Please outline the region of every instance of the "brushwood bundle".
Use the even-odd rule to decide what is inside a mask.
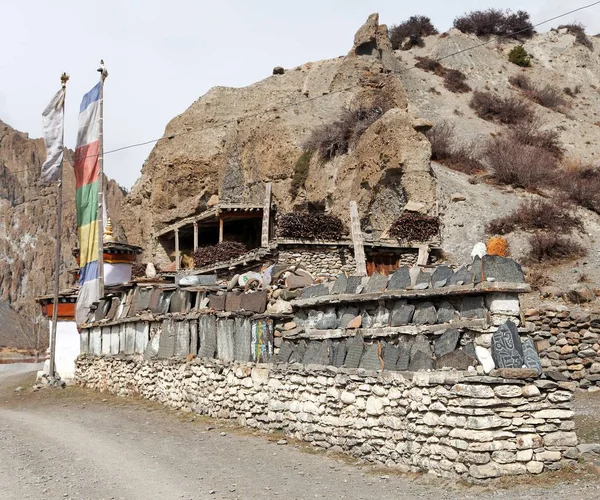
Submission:
[[[242,243],[231,241],[225,241],[211,246],[199,247],[194,254],[194,263],[196,267],[202,267],[219,262],[225,261],[239,257],[247,252],[247,247]]]
[[[278,219],[278,232],[280,237],[298,239],[311,239],[338,240],[342,238],[347,232],[341,220],[337,217],[321,213],[299,212],[283,213]]]
[[[389,232],[391,236],[400,240],[425,242],[435,237],[439,234],[439,218],[416,213],[408,212],[398,218],[392,225]]]

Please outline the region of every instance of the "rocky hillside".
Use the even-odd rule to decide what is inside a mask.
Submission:
[[[38,183],[40,168],[45,158],[43,139],[30,139],[27,134],[17,131],[0,121],[0,299],[22,313],[21,324],[31,324],[39,319],[39,309],[34,302],[35,297],[52,292],[55,260],[55,239],[57,219],[57,207],[56,186],[43,186]],[[70,163],[66,163],[64,170],[64,191],[62,256],[65,270],[74,267],[75,261],[71,253],[76,244],[76,223],[74,199],[75,179]],[[107,191],[107,201],[109,213],[119,228],[120,208],[124,194],[114,181],[109,181]],[[14,337],[9,326],[4,305],[0,312],[0,346],[9,334]],[[63,272],[61,284],[63,288],[68,282],[68,275]],[[72,157],[68,153],[67,160]]]
[[[430,168],[430,145],[421,130],[422,124],[408,109],[408,100],[398,74],[402,62],[393,55],[386,27],[378,24],[378,16],[374,13],[356,34],[353,46],[346,56],[291,68],[244,88],[213,88],[167,125],[164,139],[158,142],[144,165],[141,177],[134,186],[126,201],[123,220],[130,242],[142,245],[148,258],[166,259],[152,244],[152,232],[175,220],[202,211],[213,194],[233,203],[263,203],[265,182],[272,182],[274,201],[281,211],[290,211],[296,206],[316,205],[348,222],[349,216],[349,200],[357,200],[361,215],[367,217],[375,233],[383,231],[399,216],[408,200],[422,203],[424,213],[435,212],[435,183]],[[345,110],[376,109],[385,113],[362,133],[347,153],[324,159],[319,155],[304,156],[303,144],[318,127],[343,119]],[[384,102],[380,109],[373,104]]]

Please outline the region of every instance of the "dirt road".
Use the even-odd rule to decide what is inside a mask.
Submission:
[[[281,436],[265,435],[238,428],[231,423],[179,414],[142,400],[122,399],[73,387],[32,392],[30,388],[33,381],[32,375],[4,375],[0,374],[0,498],[5,499],[221,499],[340,499],[487,498],[542,498],[568,496],[570,500],[600,497],[600,482],[591,472],[566,472],[511,484],[497,483],[491,487],[470,487],[424,475],[403,475],[311,451],[309,447],[293,443],[278,445]],[[14,392],[16,385],[25,387],[24,391]]]

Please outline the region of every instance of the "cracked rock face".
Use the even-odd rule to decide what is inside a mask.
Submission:
[[[307,63],[243,88],[214,87],[166,126],[165,138],[158,142],[143,167],[142,174],[126,200],[123,221],[130,243],[142,245],[148,256],[158,261],[167,260],[167,256],[152,244],[152,232],[179,219],[205,210],[211,197],[217,194],[222,202],[263,204],[265,182],[272,182],[273,200],[281,213],[309,203],[325,207],[326,211],[349,223],[349,201],[357,201],[361,217],[368,217],[377,237],[402,213],[407,201],[422,203],[424,213],[433,212],[435,205],[435,182],[430,169],[430,145],[421,131],[414,127],[416,117],[409,114],[406,94],[397,72],[401,63],[393,54],[385,25],[379,25],[377,14],[373,14],[357,32],[352,48],[346,56],[329,60]],[[314,153],[309,161],[303,185],[294,194],[291,188],[298,161],[303,153],[302,145],[316,127],[339,120],[344,108],[371,105],[376,99],[384,99],[390,109],[367,129],[348,153],[324,162]]]

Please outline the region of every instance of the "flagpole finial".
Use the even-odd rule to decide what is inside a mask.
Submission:
[[[65,72],[64,71],[60,78],[61,80],[61,84],[63,89],[66,88],[66,85],[69,79],[70,79],[69,75]]]
[[[101,58],[99,67],[97,70],[101,75],[101,79],[103,80],[108,76],[108,72],[106,69],[103,59],[102,60]]]

